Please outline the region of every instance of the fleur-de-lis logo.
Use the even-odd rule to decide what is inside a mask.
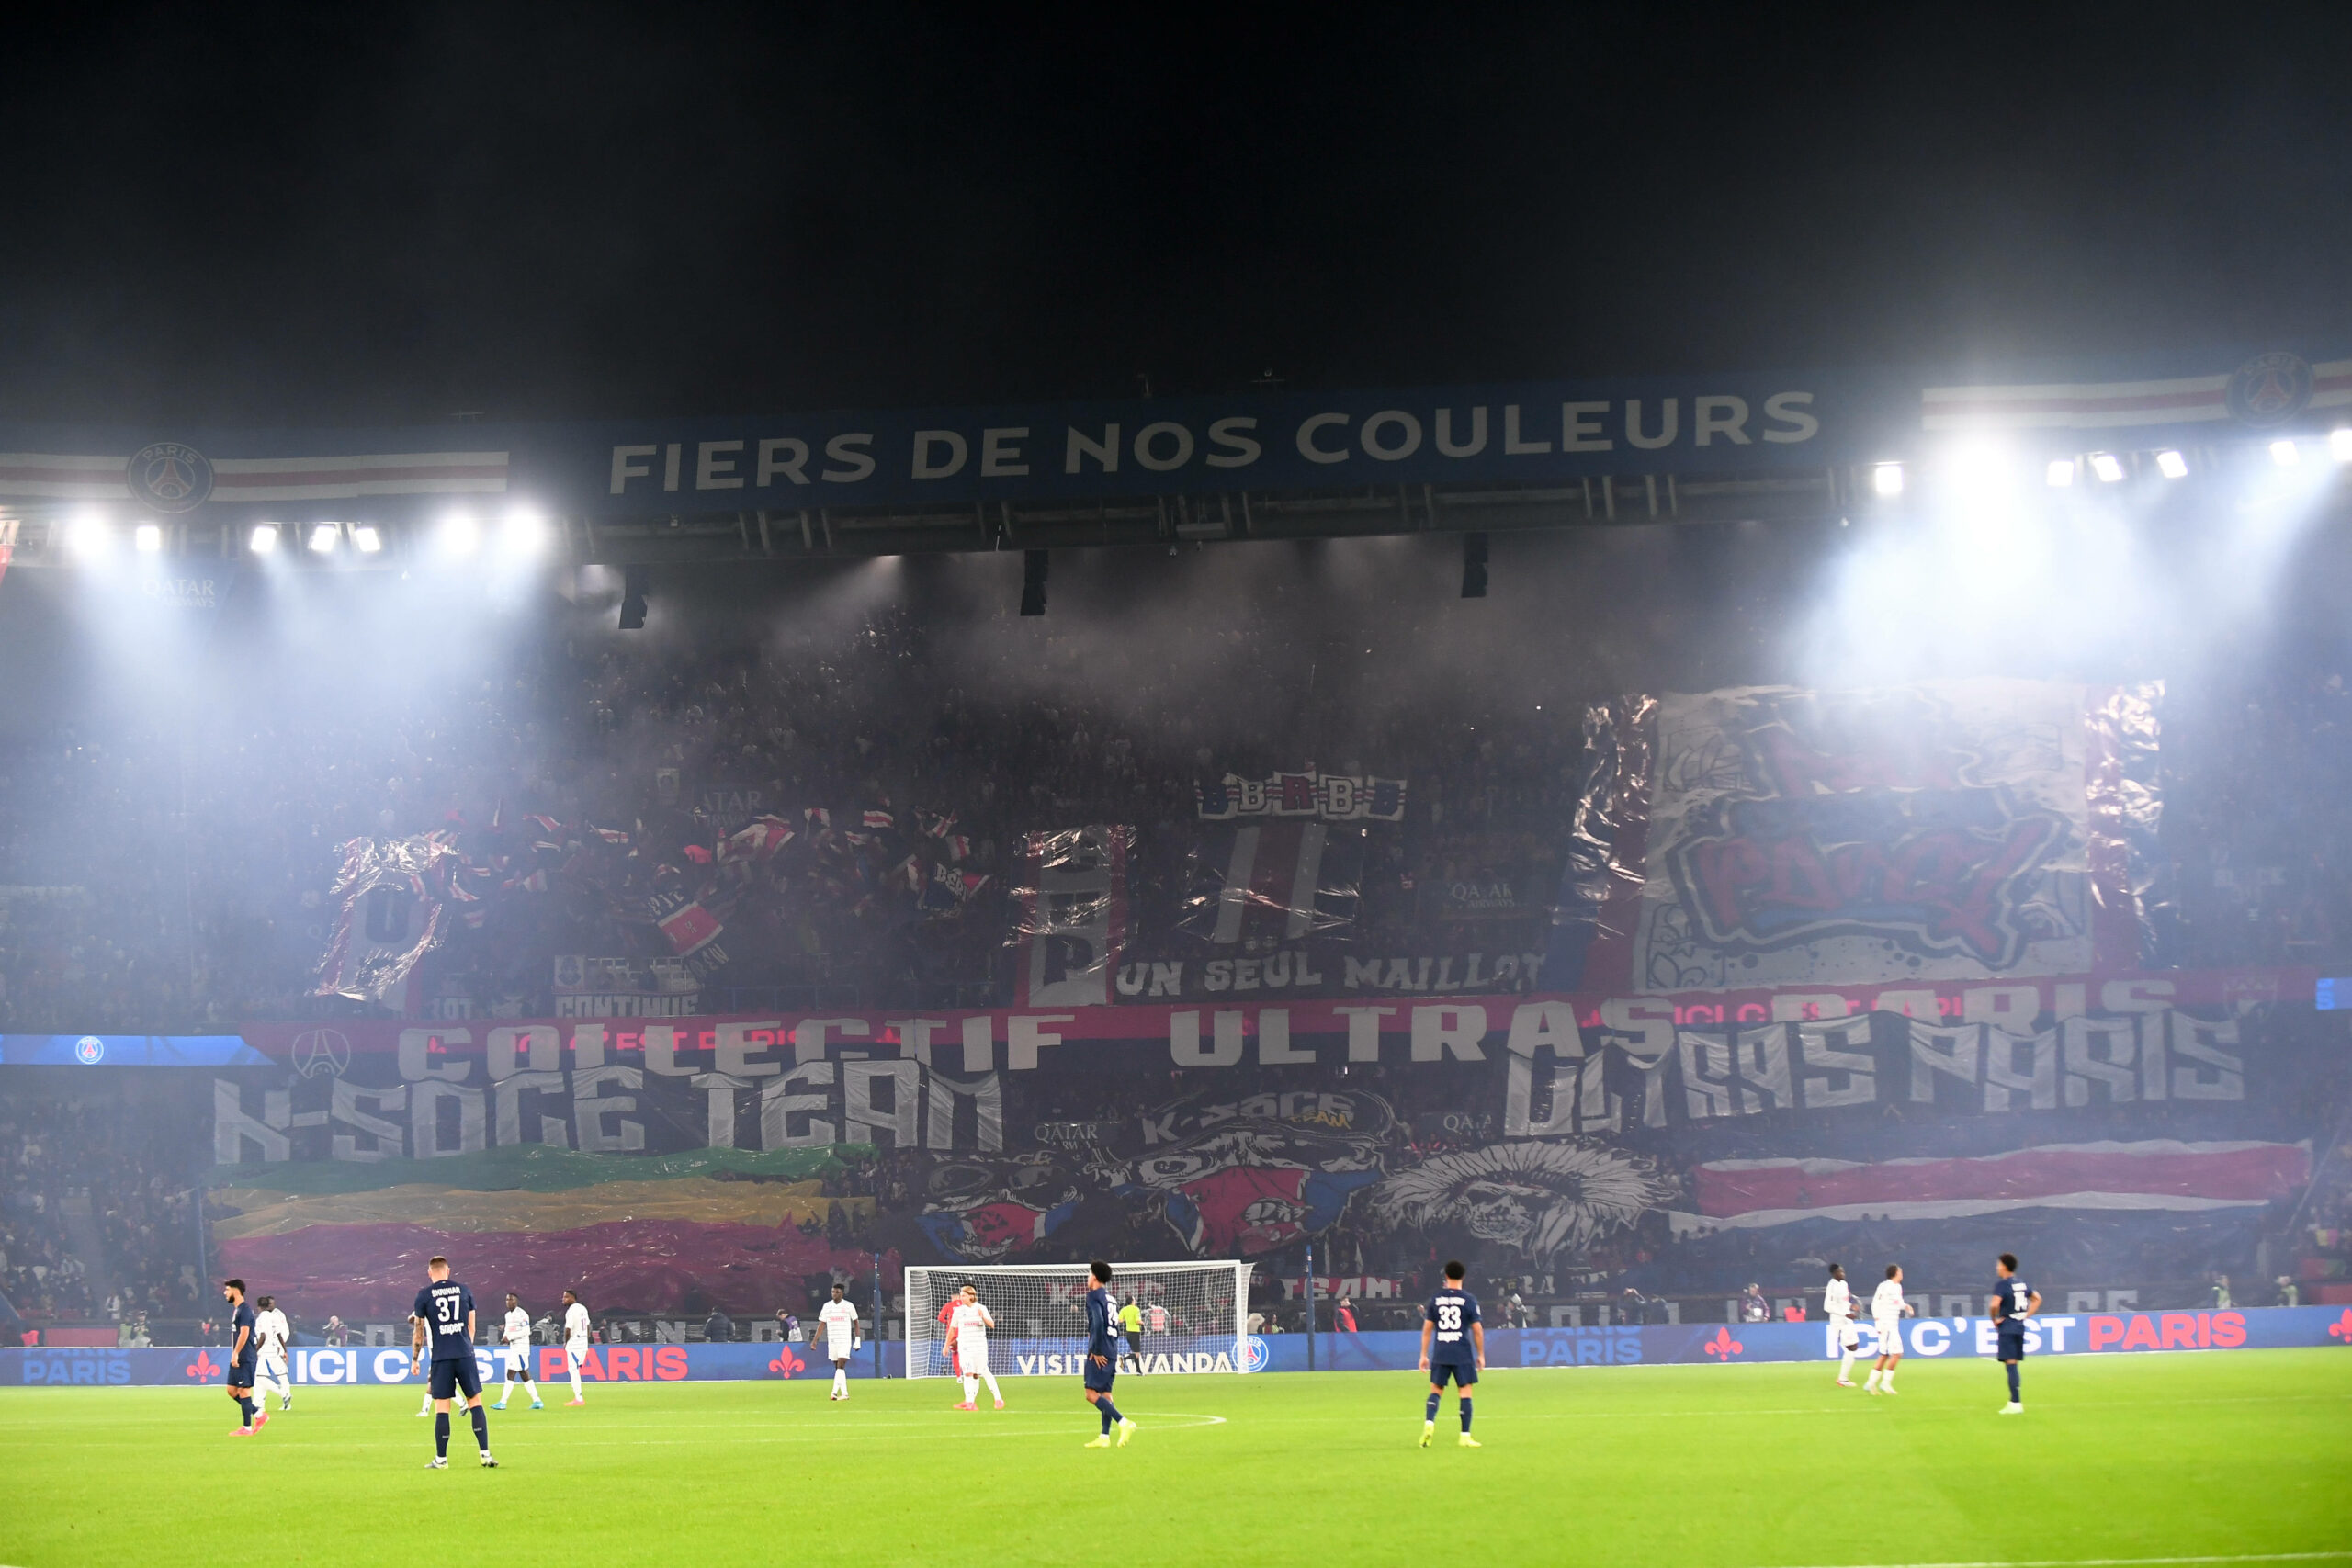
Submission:
[[[208,1381],[220,1373],[221,1369],[210,1360],[208,1353],[200,1350],[198,1358],[184,1369],[185,1375],[202,1381]]]
[[[781,1377],[787,1378],[805,1369],[806,1363],[787,1348],[781,1350],[778,1357],[768,1364],[768,1371]]]
[[[2352,1308],[2347,1308],[2336,1322],[2328,1328],[2328,1334],[2348,1345],[2352,1345]]]
[[[1702,1349],[1710,1356],[1726,1360],[1731,1357],[1740,1354],[1744,1349],[1743,1343],[1733,1338],[1727,1327],[1719,1328],[1713,1339],[1705,1343]]]

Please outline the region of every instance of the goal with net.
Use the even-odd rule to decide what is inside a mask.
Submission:
[[[1092,1282],[1086,1264],[910,1266],[905,1269],[907,1314],[907,1375],[911,1378],[954,1376],[945,1349],[945,1310],[965,1283],[973,1283],[997,1325],[989,1337],[989,1369],[998,1375],[1076,1374],[1086,1348],[1085,1300]],[[1169,1370],[1246,1370],[1242,1348],[1251,1264],[1227,1260],[1113,1263],[1112,1292],[1119,1307],[1133,1300],[1141,1311],[1142,1331],[1136,1349],[1154,1367],[1166,1356]]]

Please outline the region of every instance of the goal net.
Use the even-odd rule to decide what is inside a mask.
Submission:
[[[998,1375],[1071,1375],[1080,1372],[1086,1349],[1085,1300],[1092,1283],[1086,1264],[1055,1265],[909,1267],[905,1269],[907,1314],[907,1375],[910,1378],[955,1376],[945,1348],[948,1328],[944,1311],[967,1281],[974,1284],[998,1325],[989,1336],[989,1369]],[[1114,1263],[1110,1289],[1118,1308],[1134,1300],[1141,1312],[1142,1330],[1136,1352],[1148,1358],[1185,1356],[1184,1370],[1214,1370],[1220,1356],[1233,1371],[1244,1370],[1241,1349],[1251,1265],[1243,1261],[1189,1261]]]

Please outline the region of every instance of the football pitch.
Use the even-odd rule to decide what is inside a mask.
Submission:
[[[233,1410],[219,1390],[0,1390],[0,1562],[28,1568],[93,1564],[414,1564],[461,1559],[497,1564],[874,1562],[975,1563],[1393,1562],[1457,1560],[1759,1568],[1874,1564],[2214,1563],[2352,1559],[2352,1352],[2331,1349],[2050,1359],[2028,1363],[2025,1416],[2002,1417],[1999,1370],[1981,1360],[1907,1360],[1891,1399],[1834,1386],[1826,1365],[1496,1371],[1479,1387],[1474,1451],[1458,1448],[1450,1393],[1433,1448],[1418,1449],[1424,1381],[1412,1372],[1119,1379],[1118,1398],[1142,1428],[1125,1450],[1083,1449],[1096,1427],[1072,1380],[1005,1380],[1008,1411],[952,1412],[953,1382],[857,1382],[849,1403],[829,1404],[823,1382],[591,1385],[584,1408],[514,1406],[490,1418],[499,1470],[481,1471],[463,1416],[454,1418],[448,1471],[428,1472],[433,1427],[412,1388],[307,1388],[254,1438],[230,1437]]]

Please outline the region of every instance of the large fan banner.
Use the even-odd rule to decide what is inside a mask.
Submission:
[[[1760,987],[2024,978],[2129,970],[2146,961],[2154,904],[2148,862],[2161,805],[2155,769],[2159,687],[2103,690],[2056,682],[1984,679],[1842,693],[1766,687],[1618,700],[1588,712],[1590,753],[1553,948],[1552,985],[1659,994]]]
[[[2043,1274],[2081,1283],[2131,1277],[2152,1248],[2175,1272],[2245,1269],[2267,1208],[2307,1183],[2344,1038],[2337,1013],[2312,1010],[2308,973],[2257,971],[1887,989],[1875,994],[1781,993],[1752,1000],[1493,996],[1351,1002],[653,1021],[254,1025],[246,1039],[268,1066],[171,1071],[209,1115],[215,1163],[207,1208],[217,1258],[311,1311],[388,1312],[429,1255],[488,1248],[544,1288],[593,1280],[604,1298],[672,1311],[693,1300],[760,1312],[804,1279],[898,1262],[1071,1261],[1107,1250],[1258,1258],[1312,1239],[1319,1263],[1380,1302],[1448,1254],[1543,1280],[1630,1281],[1649,1294],[1713,1292],[1757,1258],[1894,1250],[1922,1270],[1973,1280],[1991,1251],[2031,1252]],[[64,1065],[96,1090],[133,1076]]]

